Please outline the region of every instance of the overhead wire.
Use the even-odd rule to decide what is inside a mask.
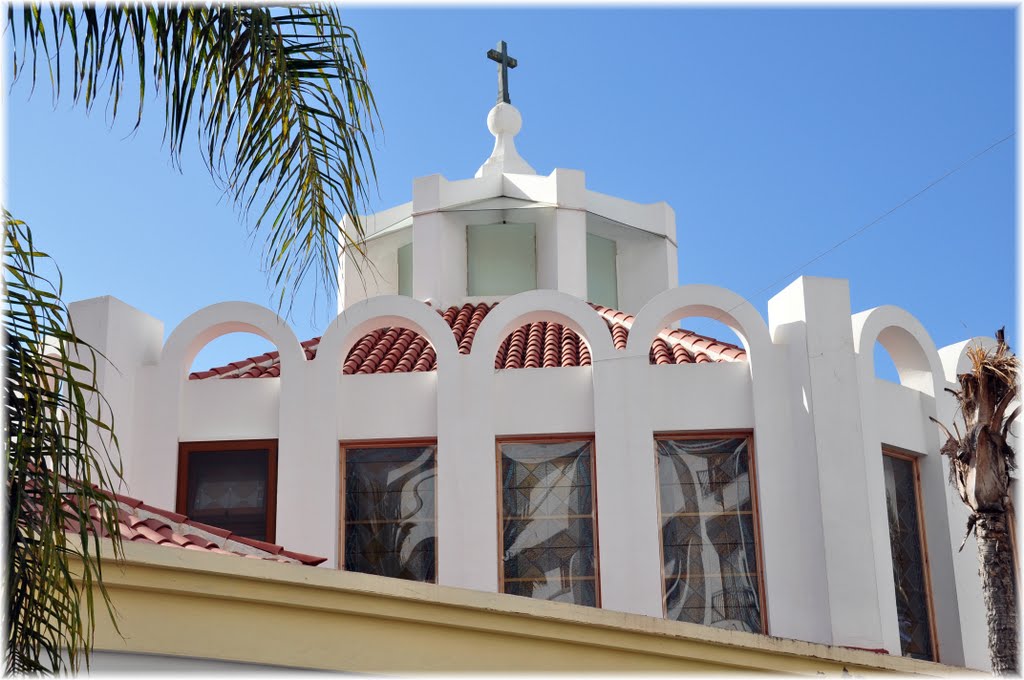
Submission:
[[[752,304],[751,300],[756,298],[766,291],[771,289],[781,282],[787,280],[810,265],[826,256],[927,192],[940,183],[965,167],[1015,136],[1016,132],[1012,132],[987,146],[932,181],[915,193],[862,226],[829,248],[803,263],[788,273],[773,281],[736,305],[714,317],[714,321],[721,321],[722,317],[737,309],[745,304]]]

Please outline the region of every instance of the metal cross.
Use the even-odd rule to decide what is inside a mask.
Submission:
[[[498,62],[498,74],[499,86],[497,102],[510,103],[508,87],[508,69],[515,68],[518,62],[507,54],[507,45],[505,41],[498,42],[498,50],[492,49],[488,51],[486,56],[492,60]]]

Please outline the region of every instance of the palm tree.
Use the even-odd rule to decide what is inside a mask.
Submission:
[[[993,670],[996,675],[1016,675],[1018,671],[1018,647],[1016,590],[1013,549],[1009,521],[1013,511],[1010,493],[1010,471],[1015,468],[1014,452],[1007,442],[1008,430],[1020,413],[1020,405],[1007,415],[1007,410],[1016,397],[1019,363],[1005,342],[1004,330],[996,332],[997,346],[993,352],[977,346],[968,349],[971,366],[970,372],[959,375],[960,391],[949,390],[957,399],[964,426],[964,432],[954,423],[952,433],[938,421],[947,438],[940,451],[950,459],[949,478],[970,511],[965,539],[974,531],[977,537],[983,594],[987,611],[988,641]]]
[[[33,91],[41,73],[49,77],[55,102],[70,89],[71,100],[88,110],[105,98],[112,119],[124,108],[123,97],[137,87],[138,102],[131,115],[139,126],[147,99],[164,98],[165,137],[173,160],[179,167],[186,136],[195,132],[208,169],[256,232],[264,232],[264,265],[278,293],[278,307],[290,306],[291,294],[311,274],[330,290],[335,280],[339,248],[359,248],[363,230],[357,213],[366,206],[368,183],[376,180],[370,142],[379,121],[358,39],[333,6],[291,5],[283,7],[175,4],[156,6],[133,4],[111,6],[43,5],[7,6],[15,82],[29,80]],[[5,660],[7,672],[78,670],[91,650],[94,584],[110,608],[102,582],[99,536],[111,536],[115,557],[119,550],[116,500],[100,489],[114,489],[120,477],[116,438],[94,377],[95,362],[106,360],[77,338],[60,295],[59,272],[54,284],[41,272],[48,258],[35,248],[29,227],[4,211],[5,308],[7,467],[7,650]],[[69,572],[69,557],[81,558],[83,574]],[[353,230],[340,233],[339,225],[346,216]]]
[[[4,340],[6,361],[3,393],[7,432],[6,564],[7,644],[5,667],[8,673],[38,672],[62,667],[79,668],[79,648],[88,649],[93,611],[93,583],[103,588],[98,536],[112,536],[114,555],[120,552],[116,501],[99,488],[110,488],[120,469],[109,455],[117,450],[109,416],[95,381],[96,352],[76,338],[66,309],[60,299],[60,279],[53,283],[43,274],[46,255],[35,250],[29,228],[5,212],[5,279]],[[84,566],[79,577],[86,611],[81,612],[79,588],[68,566],[69,557],[78,557]],[[66,532],[78,534],[78,541],[69,540]]]

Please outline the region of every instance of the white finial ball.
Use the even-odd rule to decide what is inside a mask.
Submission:
[[[513,135],[519,134],[522,124],[522,118],[520,113],[515,107],[508,103],[500,102],[490,110],[487,119],[487,125],[490,132],[496,136],[503,133]]]

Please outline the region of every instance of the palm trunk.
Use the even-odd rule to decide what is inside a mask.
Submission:
[[[1018,655],[1016,593],[1013,563],[1014,559],[1006,513],[1002,512],[978,513],[976,526],[983,594],[987,612],[988,643],[994,675],[1018,675]]]

